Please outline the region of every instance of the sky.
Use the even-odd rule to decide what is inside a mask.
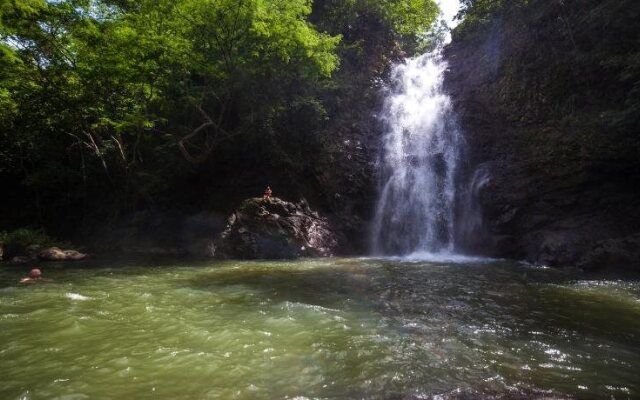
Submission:
[[[455,26],[456,23],[453,20],[455,16],[458,12],[460,7],[460,0],[436,0],[441,10],[446,21],[450,22],[450,26]]]

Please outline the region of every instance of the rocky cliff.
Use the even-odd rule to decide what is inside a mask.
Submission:
[[[218,258],[265,259],[290,259],[300,257],[324,257],[334,255],[338,247],[338,235],[329,220],[310,209],[308,204],[304,200],[296,204],[284,201],[278,198],[252,198],[244,201],[238,209],[229,217],[227,226],[215,242],[214,256]]]
[[[484,230],[468,236],[465,245],[468,250],[499,256],[514,257],[551,265],[579,265],[587,268],[640,267],[640,140],[639,136],[640,78],[640,6],[634,1],[540,1],[512,1],[479,19],[461,25],[454,33],[454,40],[445,53],[450,66],[446,81],[467,139],[468,163],[465,170],[467,185],[474,185],[482,214]],[[472,180],[482,170],[482,182]]]

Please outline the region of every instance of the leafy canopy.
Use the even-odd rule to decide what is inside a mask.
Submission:
[[[266,158],[306,162],[305,146],[319,146],[318,135],[329,117],[326,108],[331,88],[350,80],[334,81],[334,74],[341,64],[346,34],[357,24],[371,24],[372,30],[361,29],[358,41],[411,37],[428,30],[438,10],[432,0],[158,0],[0,0],[0,172],[51,210],[89,210],[91,199],[100,199],[117,210],[139,208],[139,204],[151,204],[179,178],[233,152]],[[324,22],[313,18],[322,4],[327,5]],[[324,33],[317,26],[332,32]]]
[[[296,83],[311,87],[330,77],[339,64],[335,49],[341,38],[318,32],[307,20],[311,7],[310,0],[189,0],[178,2],[164,0],[128,1],[88,1],[0,0],[0,120],[2,147],[0,169],[15,170],[18,164],[24,166],[25,182],[37,186],[47,181],[54,185],[62,180],[67,184],[100,170],[120,188],[119,179],[134,180],[145,152],[162,154],[204,120],[215,120],[215,126],[233,131],[247,120],[246,112],[263,114],[268,111],[255,109],[254,99],[270,98],[267,109],[287,99],[273,87]],[[203,142],[209,142],[208,136],[220,136],[210,128]],[[158,128],[166,128],[167,134],[159,134]],[[81,174],[75,162],[82,163]]]

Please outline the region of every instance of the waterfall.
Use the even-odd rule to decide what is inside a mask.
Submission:
[[[442,55],[443,49],[442,45],[429,53],[406,60],[393,68],[381,119],[385,127],[385,133],[380,161],[380,191],[372,231],[372,245],[374,253],[381,255],[406,255],[418,253],[454,253],[455,247],[456,217],[455,213],[457,176],[462,151],[463,141],[451,105],[450,97],[443,90],[444,73],[447,67]]]

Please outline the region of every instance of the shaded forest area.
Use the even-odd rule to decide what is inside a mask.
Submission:
[[[195,213],[203,210],[228,211],[244,198],[257,195],[270,183],[279,195],[294,199],[302,195],[324,210],[338,208],[359,213],[341,203],[341,192],[363,188],[361,192],[373,191],[369,174],[351,172],[368,168],[370,161],[363,143],[353,136],[369,137],[374,128],[369,118],[376,105],[378,89],[389,63],[428,44],[430,38],[420,33],[428,31],[438,12],[432,0],[282,0],[90,1],[1,0],[0,5],[0,178],[2,185],[0,228],[11,229],[21,226],[43,227],[54,235],[76,239],[142,210],[159,210],[166,213]]]

